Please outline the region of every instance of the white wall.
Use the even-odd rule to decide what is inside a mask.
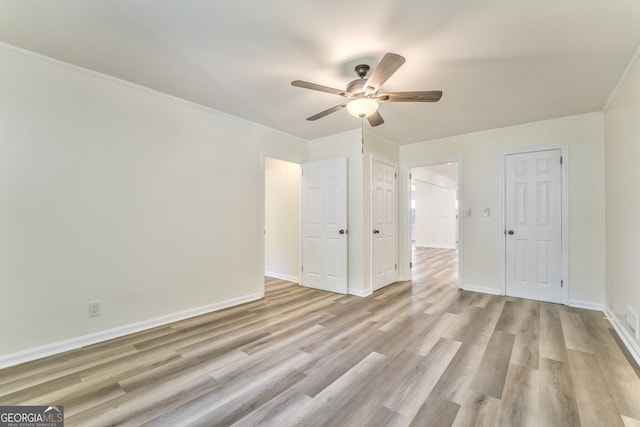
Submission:
[[[238,119],[130,85],[0,47],[0,287],[0,322],[3,326],[0,357],[31,349],[191,310],[261,297],[263,290],[264,257],[262,252],[264,152],[288,153],[292,157],[305,157],[307,144],[302,140]],[[98,300],[102,302],[102,317],[88,318],[87,303]]]
[[[301,222],[301,168],[299,164],[288,162],[268,157],[265,160],[265,275],[292,281],[299,282],[300,266]]]
[[[416,246],[421,247],[441,248],[456,249],[456,221],[455,214],[456,190],[435,185],[429,182],[424,182],[413,179],[415,190],[414,194],[415,206],[415,227],[413,238]]]
[[[605,111],[605,153],[606,165],[605,169],[606,187],[606,290],[608,310],[612,313],[625,330],[631,335],[631,330],[625,325],[628,306],[640,315],[640,195],[638,191],[640,180],[640,168],[638,164],[640,160],[640,62],[637,54],[629,72]],[[637,357],[640,356],[639,342],[632,337],[636,349]]]
[[[462,177],[460,184],[460,201],[462,208],[473,208],[473,217],[460,216],[462,223],[462,260],[463,286],[503,293],[504,287],[504,272],[502,262],[503,237],[501,203],[501,175],[503,154],[508,150],[558,144],[567,144],[569,153],[567,161],[569,193],[569,298],[572,303],[583,305],[604,305],[604,164],[603,159],[604,145],[603,114],[593,113],[454,137],[400,147],[400,162],[405,176],[409,167],[430,163],[440,163],[459,158]],[[487,218],[481,215],[483,208],[491,208],[492,215]],[[401,205],[407,210],[409,203],[406,190]],[[403,253],[406,258],[409,243],[405,238]],[[410,216],[405,213],[402,218],[405,222]],[[409,229],[405,223],[403,230]]]

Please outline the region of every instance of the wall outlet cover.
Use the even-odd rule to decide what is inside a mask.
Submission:
[[[88,313],[89,317],[97,317],[101,315],[101,303],[99,302],[93,302],[88,304]]]

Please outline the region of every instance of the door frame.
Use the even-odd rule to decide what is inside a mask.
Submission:
[[[266,245],[265,241],[266,221],[265,215],[266,191],[266,158],[271,158],[299,165],[300,169],[300,173],[302,173],[302,164],[305,160],[302,158],[297,158],[270,150],[262,149],[260,155],[260,208],[259,229],[263,231],[261,236],[259,260],[258,264],[262,273],[260,287],[263,298],[265,294],[265,282],[264,278],[265,268],[265,249]],[[297,269],[300,275],[300,282],[302,279],[301,275],[302,251],[302,241],[300,240],[298,247],[300,261]],[[302,219],[302,204],[300,203],[299,218]],[[302,200],[302,187],[298,196],[300,201]],[[302,236],[302,223],[300,220],[300,236]]]
[[[501,200],[501,229],[503,233],[506,233],[506,160],[508,155],[521,154],[552,150],[560,150],[560,154],[562,159],[562,166],[560,171],[561,204],[561,267],[563,284],[562,293],[562,304],[569,304],[569,289],[570,285],[569,274],[569,214],[568,175],[569,167],[568,144],[554,144],[550,145],[545,145],[529,147],[523,147],[515,149],[503,151],[501,158],[500,176],[501,188],[500,194]],[[507,283],[506,246],[506,234],[504,234],[501,240],[501,255],[500,265],[502,273],[502,294],[507,296],[506,287]]]
[[[395,173],[398,174],[398,164],[387,159],[371,154],[369,161],[369,209],[369,225],[367,234],[369,242],[369,263],[370,267],[369,280],[369,293],[375,292],[374,285],[375,270],[374,267],[374,241],[372,232],[373,228],[374,214],[374,161],[385,164],[394,168]],[[400,280],[399,259],[399,248],[400,234],[399,236],[400,225],[398,208],[399,192],[399,177],[397,175],[395,185],[395,201],[394,205],[395,225],[395,236],[396,240],[395,251],[395,259],[399,269],[396,269],[396,281]]]
[[[404,201],[401,204],[403,211],[403,217],[401,223],[401,235],[404,240],[401,245],[401,250],[399,274],[399,280],[412,280],[412,271],[410,267],[412,260],[412,252],[411,248],[412,244],[411,215],[411,187],[410,170],[414,168],[425,167],[446,163],[457,163],[458,167],[458,219],[456,223],[458,239],[457,251],[458,263],[458,281],[457,285],[458,289],[464,289],[463,270],[464,248],[463,217],[461,214],[465,210],[463,180],[463,164],[462,157],[447,157],[433,160],[408,163],[403,165],[400,178],[404,184],[398,184],[402,188],[400,195]]]

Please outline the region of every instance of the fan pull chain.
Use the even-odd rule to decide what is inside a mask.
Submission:
[[[361,118],[361,153],[364,154],[364,118]]]

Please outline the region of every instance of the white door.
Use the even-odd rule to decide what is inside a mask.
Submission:
[[[505,172],[506,228],[505,232],[506,246],[506,294],[512,296],[551,302],[562,302],[562,211],[561,160],[560,149],[517,154],[506,156]]]
[[[302,285],[308,287],[339,293],[347,293],[347,158],[339,158],[331,160],[310,162],[303,164],[303,191],[302,270]]]
[[[396,211],[396,183],[397,175],[395,167],[373,159],[372,166],[372,216],[373,234],[372,241],[373,261],[372,265],[373,271],[373,289],[376,290],[388,285],[397,281],[398,276],[397,265],[397,241],[396,236],[397,232]]]

